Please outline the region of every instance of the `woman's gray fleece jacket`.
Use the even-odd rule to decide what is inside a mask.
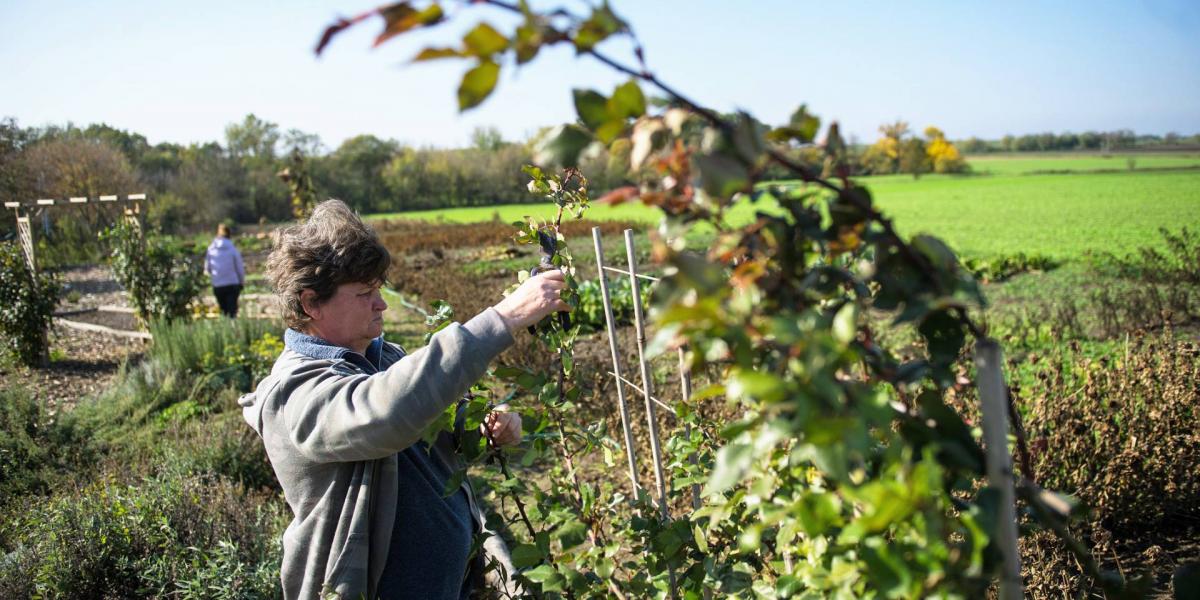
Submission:
[[[372,346],[379,353],[379,372],[360,362],[361,355],[333,346],[303,353],[289,347],[278,358],[269,376],[260,382],[255,392],[240,398],[245,420],[259,433],[294,517],[284,534],[281,574],[284,598],[373,598],[386,561],[395,518],[398,480],[396,454],[419,440],[426,427],[483,375],[489,363],[514,341],[497,312],[490,308],[463,325],[453,324],[434,334],[428,345],[407,356],[399,347],[376,339]]]

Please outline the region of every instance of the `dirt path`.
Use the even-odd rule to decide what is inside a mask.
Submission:
[[[144,350],[146,342],[138,340],[55,325],[50,331],[51,359],[49,366],[35,368],[15,367],[0,367],[0,377],[6,386],[23,388],[36,398],[45,401],[48,410],[54,412],[72,407],[82,398],[96,395],[108,387],[124,360],[136,361]],[[61,273],[67,290],[57,312],[62,313],[96,308],[100,306],[127,306],[126,296],[105,266],[92,266],[70,269]],[[92,315],[113,315],[123,323],[131,319],[125,314],[96,311]],[[114,321],[113,326],[126,327]]]

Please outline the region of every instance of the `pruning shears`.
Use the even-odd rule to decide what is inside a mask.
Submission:
[[[558,269],[553,260],[557,255],[557,239],[543,231],[539,230],[537,234],[541,251],[541,256],[538,265],[530,269],[530,276],[532,277],[547,271]],[[564,331],[569,330],[571,325],[569,315],[565,312],[558,312],[559,323]],[[536,335],[536,325],[529,325],[528,330],[532,335]]]

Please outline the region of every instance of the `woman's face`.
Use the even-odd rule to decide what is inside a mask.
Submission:
[[[312,302],[304,302],[306,311],[312,319],[309,324],[310,333],[337,345],[363,353],[371,341],[383,333],[383,313],[388,307],[380,292],[380,284],[356,283],[345,283],[339,285],[334,295],[326,302],[314,307]],[[305,294],[313,293],[306,289]]]

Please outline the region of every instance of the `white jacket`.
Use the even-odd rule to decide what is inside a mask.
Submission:
[[[233,285],[244,285],[245,275],[243,261],[240,253],[230,239],[222,237],[216,237],[207,249],[204,268],[206,274],[211,275],[212,287],[219,287]]]

